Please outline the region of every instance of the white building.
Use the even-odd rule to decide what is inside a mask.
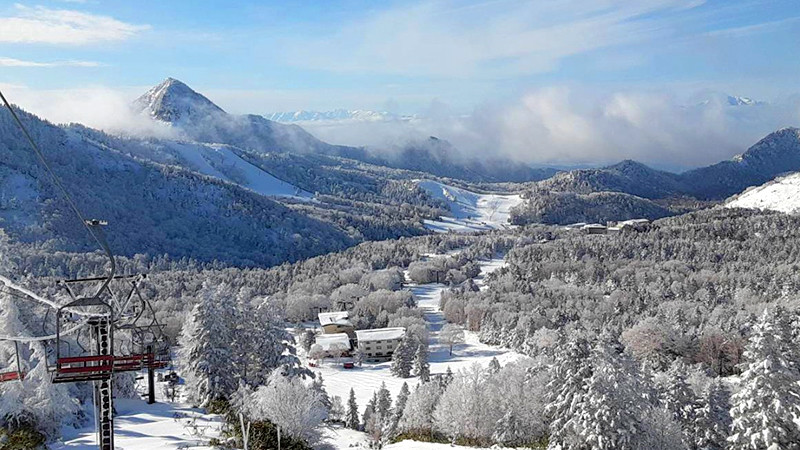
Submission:
[[[357,337],[358,347],[364,354],[366,360],[379,361],[390,359],[395,350],[405,335],[405,328],[400,327],[388,328],[364,330],[359,330],[355,332]]]
[[[349,336],[344,333],[338,333],[334,334],[321,334],[316,336],[316,341],[309,351],[309,355],[314,359],[331,358],[340,358],[344,356],[349,356],[352,350]]]

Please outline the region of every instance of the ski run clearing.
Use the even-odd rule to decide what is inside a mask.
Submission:
[[[778,178],[763,185],[750,188],[738,195],[728,200],[725,204],[726,207],[736,208],[734,207],[777,211],[792,214],[800,213],[800,173],[796,173]]]
[[[510,227],[508,220],[510,215],[510,210],[522,202],[521,196],[517,194],[480,194],[461,188],[429,180],[416,180],[418,186],[428,192],[431,197],[445,201],[449,206],[453,217],[442,216],[439,220],[425,220],[425,226],[429,229],[439,232],[465,232],[482,231]]]
[[[219,438],[222,425],[222,418],[182,403],[170,403],[163,397],[161,382],[156,391],[158,403],[148,406],[144,401],[119,399],[115,402],[117,413],[115,417],[115,444],[118,449],[131,450],[176,449],[188,448],[201,450],[210,449],[208,442],[213,438]],[[465,343],[455,346],[451,357],[447,346],[438,343],[437,335],[445,321],[439,307],[439,298],[446,285],[433,283],[423,285],[407,284],[417,298],[419,307],[424,310],[431,334],[430,353],[431,374],[444,373],[449,368],[454,372],[476,363],[486,366],[495,356],[502,365],[526,356],[505,349],[480,343],[476,333],[465,331]],[[399,392],[403,383],[407,382],[412,390],[419,383],[417,378],[400,379],[390,373],[391,362],[368,364],[348,370],[332,363],[310,369],[323,376],[325,389],[330,397],[339,396],[346,403],[350,389],[354,389],[361,414],[372,395],[385,382],[394,399]],[[320,449],[343,449],[369,446],[366,433],[329,425],[322,430],[322,438],[318,445]],[[89,450],[97,448],[94,427],[78,430],[64,430],[64,440],[49,445],[51,450]],[[384,447],[391,450],[466,448],[440,444],[405,441]],[[481,275],[474,281],[484,290],[484,276],[503,266],[502,258],[481,262]]]

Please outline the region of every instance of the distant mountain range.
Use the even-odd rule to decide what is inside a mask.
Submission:
[[[558,173],[551,178],[538,183],[538,188],[556,191],[584,194],[604,191],[625,193],[649,199],[662,199],[672,197],[687,196],[702,200],[721,200],[752,186],[764,183],[783,173],[800,170],[800,130],[796,128],[784,128],[768,135],[752,146],[744,153],[730,160],[678,174],[653,169],[643,164],[629,160],[610,166],[594,169],[582,169]]]
[[[404,116],[384,111],[358,110],[335,109],[328,111],[307,111],[303,110],[290,112],[280,112],[265,114],[266,118],[273,121],[286,123],[303,122],[336,121],[365,121],[372,122],[402,120],[413,120],[417,116]]]

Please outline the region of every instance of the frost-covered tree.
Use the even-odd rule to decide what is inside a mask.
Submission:
[[[456,324],[448,323],[443,326],[439,334],[439,338],[441,343],[449,347],[449,353],[452,357],[453,346],[463,343],[465,338],[464,332],[462,328]]]
[[[351,388],[349,396],[345,421],[347,427],[353,429],[359,429],[360,423],[357,403],[354,390]]]
[[[333,422],[343,422],[346,413],[341,397],[337,396],[333,396],[331,399],[331,405],[329,409],[329,420]]]
[[[284,435],[303,440],[311,444],[318,440],[317,427],[327,416],[327,411],[322,403],[318,392],[306,386],[300,377],[287,377],[276,371],[269,379],[267,385],[259,387],[252,396],[257,407],[255,415],[259,420],[268,420],[280,428],[280,432]]]
[[[797,361],[789,359],[795,355],[788,348],[793,344],[784,340],[792,333],[785,329],[786,321],[780,319],[775,311],[765,310],[754,327],[744,353],[744,370],[741,376],[740,390],[732,396],[732,433],[729,439],[730,448],[737,450],[742,449],[762,449],[795,448],[800,440],[800,428],[794,420],[800,416],[800,374],[796,368]]]
[[[410,396],[403,413],[399,428],[403,432],[428,436],[432,435],[433,425],[433,415],[442,392],[441,386],[437,383],[420,383],[415,390]]]
[[[564,425],[556,430],[557,434],[551,434],[550,448],[577,449],[589,448],[601,450],[608,449],[632,450],[642,448],[648,429],[644,421],[653,408],[652,400],[647,388],[642,383],[641,375],[636,369],[636,365],[628,358],[618,354],[615,349],[604,342],[600,342],[592,353],[591,362],[592,373],[584,382],[580,394],[572,396],[572,402],[567,408],[571,414],[566,417]]]
[[[436,429],[448,436],[453,442],[460,437],[471,439],[480,439],[491,434],[494,423],[490,418],[490,411],[491,401],[488,397],[484,384],[487,373],[480,365],[476,364],[466,371],[459,372],[445,390],[441,397],[433,415]]]
[[[391,372],[396,376],[403,378],[408,378],[411,374],[414,364],[415,354],[417,345],[416,341],[407,334],[400,342],[393,352],[392,359]]]
[[[501,368],[501,366],[499,362],[496,357],[493,357],[489,364],[488,369],[491,374],[496,374],[500,372]]]
[[[46,364],[46,349],[39,341],[28,344],[23,343],[19,345],[25,376],[21,381],[0,383],[0,428],[7,427],[11,429],[24,424],[31,425],[50,438],[56,437],[63,425],[78,425],[78,400],[71,395],[67,386],[62,384],[52,384]],[[0,293],[0,336],[33,336],[20,319],[19,311],[7,293]],[[14,345],[3,341],[0,345],[0,360],[4,365],[0,367],[16,367],[16,359],[13,353]]]
[[[232,298],[225,285],[215,289],[205,285],[201,297],[190,314],[179,339],[178,361],[185,383],[185,391],[189,400],[204,407],[212,400],[226,396],[233,392],[238,385],[234,377],[233,363],[236,357],[230,344],[234,341],[233,329],[235,325]]]
[[[430,379],[430,365],[428,360],[429,356],[428,350],[426,345],[420,344],[417,349],[414,361],[414,373],[419,377],[420,381],[424,382],[428,382]]]

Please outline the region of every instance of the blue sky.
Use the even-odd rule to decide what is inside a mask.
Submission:
[[[667,89],[684,92],[711,89],[766,99],[798,91],[800,15],[795,1],[618,1],[596,0],[551,1],[415,2],[332,1],[318,2],[204,1],[78,1],[2,2],[0,14],[0,82],[40,89],[67,89],[101,85],[121,89],[145,88],[168,76],[179,78],[199,90],[220,93],[224,106],[236,112],[264,112],[289,109],[378,108],[391,104],[405,112],[417,112],[436,99],[462,110],[491,99],[513,96],[530,89],[553,85],[574,85],[605,90],[620,88]]]
[[[44,0],[24,3],[0,2],[0,86],[18,104],[53,121],[78,121],[109,130],[108,119],[122,117],[117,111],[149,87],[168,77],[179,78],[232,113],[264,113],[296,110],[385,109],[404,114],[420,114],[431,119],[408,128],[318,128],[310,131],[332,142],[357,145],[388,145],[413,136],[436,134],[477,155],[488,149],[527,161],[546,163],[612,161],[629,157],[672,168],[709,163],[741,151],[772,129],[800,124],[800,57],[800,14],[796,0],[756,1],[675,0],[451,1],[414,2],[345,0],[337,1]],[[754,98],[778,105],[744,110],[729,108],[717,97],[723,93]],[[692,107],[700,103],[710,105],[699,112]]]

